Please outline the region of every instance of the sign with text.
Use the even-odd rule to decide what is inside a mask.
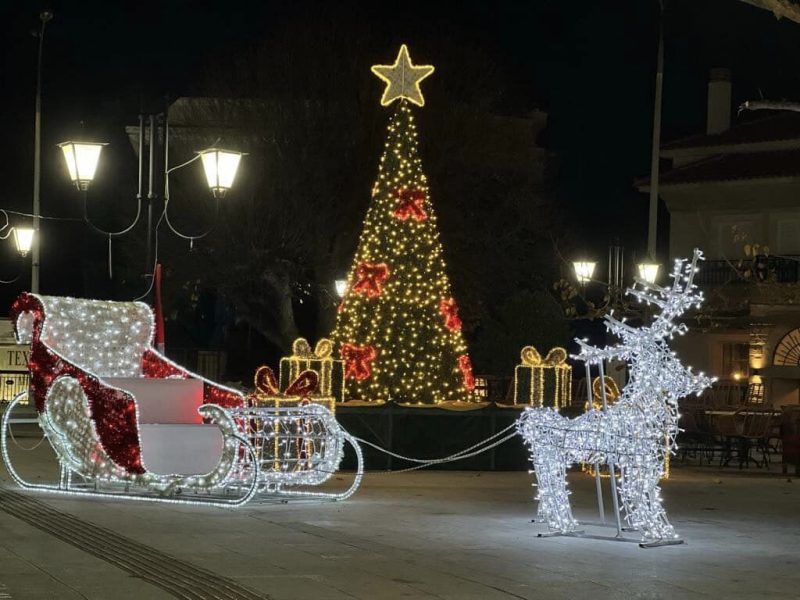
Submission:
[[[26,345],[0,345],[0,371],[5,372],[28,372],[28,361],[30,354],[30,347]]]

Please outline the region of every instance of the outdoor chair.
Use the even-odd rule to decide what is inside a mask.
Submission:
[[[695,403],[686,403],[681,409],[679,425],[681,429],[676,443],[681,452],[680,456],[682,462],[686,462],[688,456],[696,457],[702,467],[704,455],[710,463],[713,458],[714,448],[713,437],[709,431],[708,422],[704,410]]]
[[[751,460],[759,467],[768,467],[770,450],[768,441],[772,433],[775,420],[773,410],[750,410],[745,411],[741,436],[742,454],[740,458],[740,469],[743,464],[748,465]],[[752,450],[760,451],[761,455],[761,461],[752,456]]]
[[[713,415],[710,421],[711,425],[711,430],[716,445],[720,452],[720,467],[727,466],[734,456],[741,460],[741,450],[742,418],[738,411],[730,414],[721,414]]]

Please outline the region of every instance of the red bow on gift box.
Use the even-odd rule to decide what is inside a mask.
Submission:
[[[343,343],[340,352],[342,358],[345,362],[345,377],[355,379],[360,382],[367,379],[372,375],[371,363],[377,358],[377,349],[373,346],[369,345],[361,346],[349,343]]]
[[[424,191],[416,188],[408,189],[403,189],[397,190],[396,194],[400,202],[393,212],[394,216],[402,221],[406,221],[409,217],[418,222],[425,220],[428,216],[424,208],[425,195]]]
[[[255,393],[249,397],[257,402],[268,400],[269,398],[284,397],[298,397],[305,399],[311,394],[316,391],[318,384],[318,374],[312,370],[303,371],[287,388],[284,392],[280,392],[277,380],[273,371],[269,366],[261,366],[256,371],[254,378],[254,383],[256,388]]]

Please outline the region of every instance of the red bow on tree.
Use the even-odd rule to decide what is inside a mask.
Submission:
[[[471,361],[469,355],[465,354],[458,357],[458,366],[462,373],[465,388],[469,391],[475,390],[475,379],[472,370]]]
[[[419,222],[427,219],[428,215],[424,208],[425,195],[424,191],[416,188],[407,189],[402,188],[395,192],[400,202],[393,212],[394,216],[400,220],[405,221],[410,217]]]
[[[445,327],[452,331],[457,331],[461,329],[462,322],[458,315],[458,308],[456,302],[453,298],[447,298],[440,301],[439,309],[445,320]]]
[[[345,378],[353,378],[359,381],[363,381],[371,377],[372,373],[371,363],[377,358],[377,349],[371,345],[360,346],[355,344],[347,343],[343,343],[341,347],[340,354],[342,359],[345,363]]]
[[[370,298],[379,297],[382,292],[382,286],[388,278],[389,274],[389,269],[387,264],[383,263],[376,263],[360,262],[357,267],[356,272],[357,281],[353,285],[352,290],[357,293],[365,295]]]

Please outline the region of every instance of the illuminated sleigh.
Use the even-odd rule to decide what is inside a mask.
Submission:
[[[22,478],[11,462],[7,437],[14,409],[26,393],[18,395],[3,414],[0,447],[9,474],[22,488],[74,495],[116,497],[175,503],[199,503],[220,506],[240,506],[254,498],[303,497],[339,500],[349,497],[358,488],[363,470],[360,448],[323,406],[303,406],[266,409],[249,406],[244,394],[202,378],[171,362],[151,346],[155,320],[149,307],[144,303],[89,300],[22,294],[12,306],[11,316],[19,343],[31,343],[29,394],[35,404],[39,422],[61,465],[60,481],[51,484],[33,483]],[[342,493],[309,492],[291,487],[321,484],[337,470],[347,441],[355,448],[358,467],[354,483]],[[266,462],[256,449],[267,436],[276,447],[287,449]],[[305,449],[298,460],[291,448]],[[257,417],[261,425],[257,431],[252,427]]]

